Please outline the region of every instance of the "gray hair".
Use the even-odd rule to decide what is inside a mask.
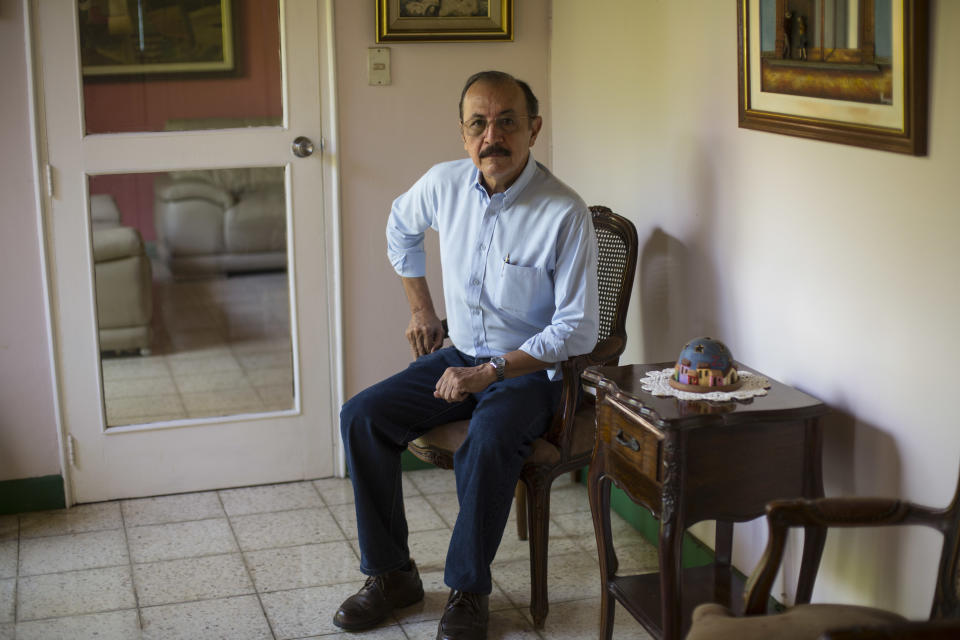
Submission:
[[[514,84],[520,88],[524,95],[528,113],[526,114],[532,118],[538,116],[539,102],[529,85],[525,82],[507,73],[499,71],[488,70],[476,73],[469,77],[466,82],[461,93],[459,104],[459,114],[462,121],[463,115],[463,104],[465,95],[470,87],[477,82],[487,82],[491,84]]]

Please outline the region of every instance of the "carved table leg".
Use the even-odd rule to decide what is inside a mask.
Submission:
[[[613,548],[610,521],[610,480],[597,471],[603,467],[599,464],[591,464],[588,480],[588,489],[595,534],[597,542],[601,582],[600,640],[608,640],[612,639],[615,601],[611,594],[608,586],[617,569],[618,562]]]
[[[802,557],[795,603],[800,604],[810,603],[814,583],[824,549],[827,531],[823,528],[815,527],[805,527]],[[812,419],[805,422],[804,481],[803,496],[812,499],[824,497],[822,470],[822,431],[819,419]]]
[[[682,587],[680,578],[682,574],[682,544],[685,527],[679,498],[682,495],[679,448],[675,440],[668,438],[664,447],[664,464],[665,470],[662,487],[662,513],[659,537],[659,562],[660,576],[662,640],[680,640],[682,632]]]

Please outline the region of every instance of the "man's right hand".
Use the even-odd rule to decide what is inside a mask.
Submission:
[[[405,334],[407,339],[411,346],[414,358],[434,352],[442,346],[444,335],[441,321],[433,311],[420,311],[412,314],[411,319]]]

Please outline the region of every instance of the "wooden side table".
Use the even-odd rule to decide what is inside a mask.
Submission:
[[[772,379],[767,395],[739,402],[682,401],[674,397],[656,397],[642,390],[639,382],[648,371],[671,367],[673,363],[654,364],[588,368],[583,375],[584,384],[597,390],[597,439],[589,474],[589,495],[599,553],[602,583],[601,639],[611,639],[615,602],[620,602],[656,639],[680,640],[689,628],[692,609],[699,603],[713,601],[742,612],[743,582],[730,567],[734,523],[760,517],[768,501],[782,497],[823,497],[821,461],[822,436],[819,420],[829,409],[817,399]],[[618,576],[610,526],[610,482],[659,519],[659,573],[631,576]],[[694,523],[708,519],[717,520],[715,561],[712,565],[682,570],[681,548],[684,531]],[[815,570],[825,542],[824,530],[810,529],[806,533],[796,602],[809,602]],[[739,364],[740,370],[760,374]]]

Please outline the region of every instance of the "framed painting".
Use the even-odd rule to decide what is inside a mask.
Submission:
[[[928,0],[737,0],[738,22],[739,127],[915,155],[926,155],[927,127]]]
[[[85,77],[112,77],[133,75],[211,73],[231,73],[235,71],[234,19],[230,0],[80,0],[78,4],[82,72]]]
[[[376,42],[425,42],[429,41],[448,42],[471,41],[513,41],[513,0],[377,0],[376,20]]]

